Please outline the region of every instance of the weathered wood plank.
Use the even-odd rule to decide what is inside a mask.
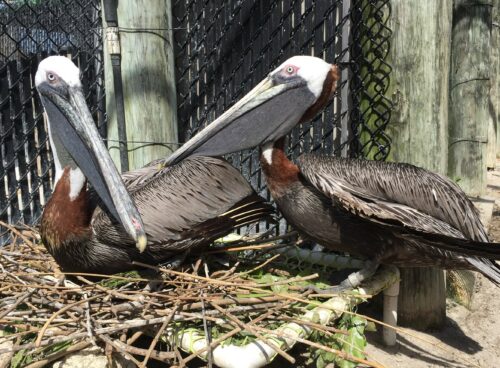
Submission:
[[[487,140],[488,140],[486,158],[486,163],[487,169],[494,169],[496,164],[498,131],[498,97],[498,79],[500,52],[500,45],[498,41],[498,18],[496,24],[494,19],[498,17],[498,7],[500,3],[499,0],[492,0],[491,35],[490,59],[491,61],[490,66],[491,70],[490,75],[490,94],[488,104],[489,112]]]
[[[412,163],[443,174],[447,173],[448,109],[448,97],[452,2],[451,0],[436,1],[428,0],[416,2],[401,0],[392,0],[392,13],[388,26],[394,32],[388,61],[392,68],[390,94],[393,98],[394,108],[388,128],[388,134],[392,139],[392,147],[390,159],[394,161]],[[443,271],[436,269],[401,269],[402,280],[399,301],[399,323],[418,329],[443,326],[445,318],[445,288]]]
[[[420,330],[437,329],[442,328],[446,317],[446,307],[445,298],[446,292],[444,276],[444,272],[435,268],[412,268],[407,269],[402,269],[400,290],[398,302],[398,325],[413,327]]]
[[[138,168],[156,158],[165,157],[175,150],[178,141],[177,122],[177,112],[171,10],[171,1],[159,0],[119,0],[118,5],[118,20],[120,32],[124,100],[130,169]],[[105,43],[106,110],[108,115],[108,147],[117,165],[119,161],[118,137],[110,57]],[[134,142],[162,142],[167,144],[132,143]]]
[[[500,0],[493,0],[492,17],[491,52],[492,69],[491,78],[491,99],[493,112],[496,131],[496,156],[500,158]]]
[[[451,58],[450,89],[449,171],[449,176],[456,181],[466,193],[472,196],[478,196],[484,193],[486,186],[486,152],[488,137],[488,126],[491,115],[490,102],[490,78],[491,72],[490,53],[492,0],[455,0],[453,7],[453,24]]]
[[[393,142],[390,159],[399,162],[409,162],[443,174],[447,174],[448,108],[448,85],[450,57],[451,1],[431,1],[413,2],[394,0],[389,27],[393,32],[389,64],[392,65],[391,82],[391,94],[395,105],[388,128],[388,133]]]

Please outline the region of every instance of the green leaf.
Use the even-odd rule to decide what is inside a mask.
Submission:
[[[20,367],[23,360],[25,356],[25,350],[23,349],[24,350],[20,350],[12,357],[11,364],[11,368],[16,368]]]
[[[364,333],[367,323],[366,319],[359,316],[347,316],[349,317],[343,318],[341,322],[345,323],[349,334],[348,336],[342,335],[339,336],[339,341],[341,345],[341,350],[352,356],[363,359],[365,358],[364,350],[366,346],[366,338]],[[335,360],[336,364],[341,368],[353,368],[357,366],[357,363],[347,360],[345,360],[337,356]]]
[[[275,285],[271,286],[271,290],[276,293],[285,293],[289,290],[288,285],[284,284],[279,284],[281,285]]]
[[[325,362],[322,355],[319,355],[317,359],[316,360],[316,368],[325,368],[328,363],[329,362]]]
[[[115,274],[114,276],[120,277],[118,278],[113,278],[113,276],[109,277],[111,278],[106,278],[100,281],[99,284],[105,287],[110,288],[117,288],[121,286],[125,285],[131,282],[131,280],[123,279],[124,278],[130,278],[132,279],[137,278],[141,278],[141,276],[137,271],[133,270],[134,271],[129,271]]]
[[[377,327],[375,323],[371,321],[368,321],[366,327],[365,326],[365,331],[374,332],[378,331],[377,330]]]
[[[65,350],[69,347],[71,346],[72,342],[70,341],[66,341],[58,343],[46,347],[44,350],[46,354],[52,354],[61,351]]]

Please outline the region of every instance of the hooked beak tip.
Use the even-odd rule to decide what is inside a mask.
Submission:
[[[143,253],[146,248],[147,242],[147,237],[144,235],[139,235],[136,242],[136,246],[140,253]]]

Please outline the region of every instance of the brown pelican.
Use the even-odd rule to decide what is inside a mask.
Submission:
[[[286,220],[302,233],[332,250],[346,252],[370,261],[366,268],[352,275],[340,287],[356,286],[367,276],[372,274],[380,264],[390,264],[407,267],[428,266],[478,270],[496,283],[500,285],[500,267],[489,259],[500,259],[500,245],[488,243],[486,232],[472,203],[456,184],[445,177],[411,165],[305,154],[298,158],[296,165],[285,156],[284,137],[297,124],[311,119],[324,108],[334,93],[338,76],[338,68],[318,58],[307,56],[297,56],[289,59],[272,72],[246,96],[177,151],[166,162],[171,164],[196,155],[221,155],[259,145],[261,149],[261,162],[269,190]]]
[[[38,67],[35,82],[48,117],[49,137],[55,163],[55,182],[54,191],[43,212],[40,229],[43,242],[64,271],[113,273],[133,268],[132,262],[161,263],[176,255],[209,244],[214,240],[229,233],[236,227],[251,223],[271,214],[272,208],[259,197],[238,171],[223,159],[197,156],[171,167],[166,167],[153,163],[145,167],[120,176],[94,124],[83,95],[79,75],[79,69],[66,57],[54,56],[43,60]],[[92,189],[87,188],[87,180],[92,184]]]

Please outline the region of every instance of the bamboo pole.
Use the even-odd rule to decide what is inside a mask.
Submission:
[[[449,110],[450,116],[449,173],[450,177],[455,180],[468,195],[479,196],[484,193],[486,186],[486,157],[488,137],[488,126],[491,115],[490,104],[490,77],[491,73],[490,52],[492,0],[455,0],[453,7],[453,21],[450,84],[450,99]]]
[[[408,162],[443,174],[447,173],[448,111],[448,88],[449,78],[452,0],[435,1],[431,0],[418,1],[392,0],[392,13],[388,26],[393,32],[389,57],[389,63],[392,67],[390,90],[394,104],[394,108],[388,128],[388,135],[392,138],[391,160],[399,162]],[[433,268],[420,268],[416,269],[401,269],[401,280],[399,299],[398,322],[402,325],[410,326],[417,329],[424,329],[442,326],[445,320],[445,284],[443,271]]]
[[[119,35],[121,47],[121,67],[123,82],[123,88],[130,169],[138,168],[158,157],[166,157],[176,149],[178,140],[177,129],[177,113],[171,13],[171,1],[159,0],[119,0],[118,5],[118,13]],[[111,64],[106,42],[104,42],[105,62],[106,108],[108,119],[108,147],[115,163],[119,164],[119,151],[118,136]],[[147,142],[169,143],[167,144],[152,144]]]

